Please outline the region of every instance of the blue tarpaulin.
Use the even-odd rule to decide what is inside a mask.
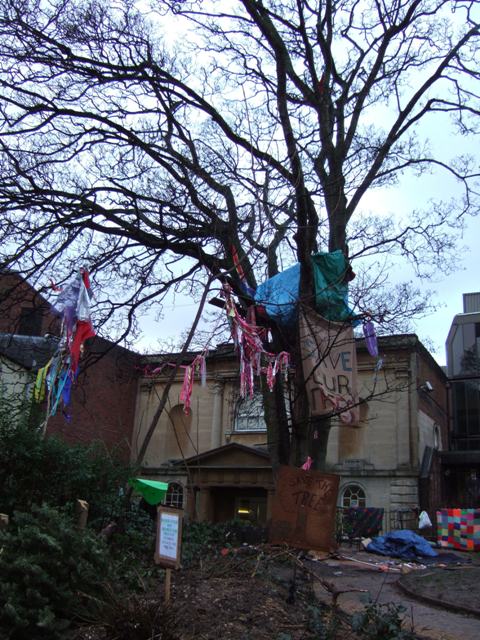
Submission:
[[[286,326],[290,325],[296,320],[297,314],[297,307],[299,296],[300,272],[300,264],[298,263],[275,276],[258,286],[255,295],[255,302],[260,305],[264,306],[269,317],[280,325]]]
[[[353,320],[353,313],[348,304],[348,284],[345,279],[348,266],[348,262],[343,253],[339,250],[329,253],[315,253],[311,258],[315,287],[315,302],[316,310],[327,320],[339,322]],[[256,304],[264,306],[269,317],[277,323],[284,326],[291,326],[297,318],[300,280],[300,264],[297,263],[258,286],[254,297]]]
[[[386,556],[398,557],[407,560],[414,560],[424,557],[436,557],[439,555],[424,538],[410,530],[397,530],[389,533],[385,535],[376,537],[367,545],[366,550],[375,553]]]

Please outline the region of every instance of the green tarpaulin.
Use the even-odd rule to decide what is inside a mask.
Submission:
[[[345,278],[348,267],[348,262],[342,251],[337,250],[330,253],[318,253],[311,256],[314,276],[315,287],[316,309],[318,313],[328,320],[339,322],[352,320],[353,312],[349,309],[347,301],[348,295],[348,284]]]
[[[137,478],[131,478],[129,481],[130,485],[143,497],[148,504],[152,505],[156,505],[162,502],[165,497],[169,485],[165,482],[156,481]]]

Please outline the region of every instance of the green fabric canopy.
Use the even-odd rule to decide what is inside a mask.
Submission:
[[[164,500],[169,485],[165,482],[156,481],[137,478],[131,478],[129,481],[130,485],[139,493],[140,493],[147,503],[151,505],[157,505]]]
[[[314,277],[315,291],[315,304],[317,312],[328,320],[339,322],[344,321],[351,321],[353,313],[348,306],[348,284],[345,278],[348,267],[348,262],[344,254],[340,249],[329,253],[318,253],[311,256]]]

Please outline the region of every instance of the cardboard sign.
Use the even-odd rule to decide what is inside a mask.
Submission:
[[[155,552],[155,563],[167,568],[178,568],[180,563],[181,551],[181,541],[182,531],[183,511],[175,509],[159,506],[157,512],[157,532]]]
[[[276,492],[272,509],[272,517],[270,529],[270,541],[275,544],[286,543],[294,547],[305,549],[329,551],[336,548],[335,533],[336,509],[339,481],[339,476],[315,471],[308,471],[288,466],[281,466],[277,475]]]
[[[300,319],[300,339],[303,369],[311,415],[339,415],[342,422],[352,425],[358,424],[359,418],[357,383],[357,365],[355,341],[351,324],[327,321],[309,308],[301,310]]]

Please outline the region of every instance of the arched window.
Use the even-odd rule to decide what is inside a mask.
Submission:
[[[188,457],[194,453],[194,445],[191,438],[192,418],[192,414],[185,415],[183,404],[177,404],[169,412],[170,424],[167,432],[169,445],[167,450],[173,453],[174,457]]]
[[[170,482],[166,495],[165,500],[165,506],[182,509],[184,501],[184,491],[183,487],[180,483]]]
[[[359,485],[351,484],[346,486],[343,490],[341,499],[342,501],[341,506],[345,508],[354,507],[366,507],[366,497],[365,492]]]
[[[261,393],[256,392],[252,398],[248,397],[239,400],[237,404],[236,411],[235,422],[234,427],[235,431],[245,432],[266,431],[266,425],[264,417],[263,399]]]

